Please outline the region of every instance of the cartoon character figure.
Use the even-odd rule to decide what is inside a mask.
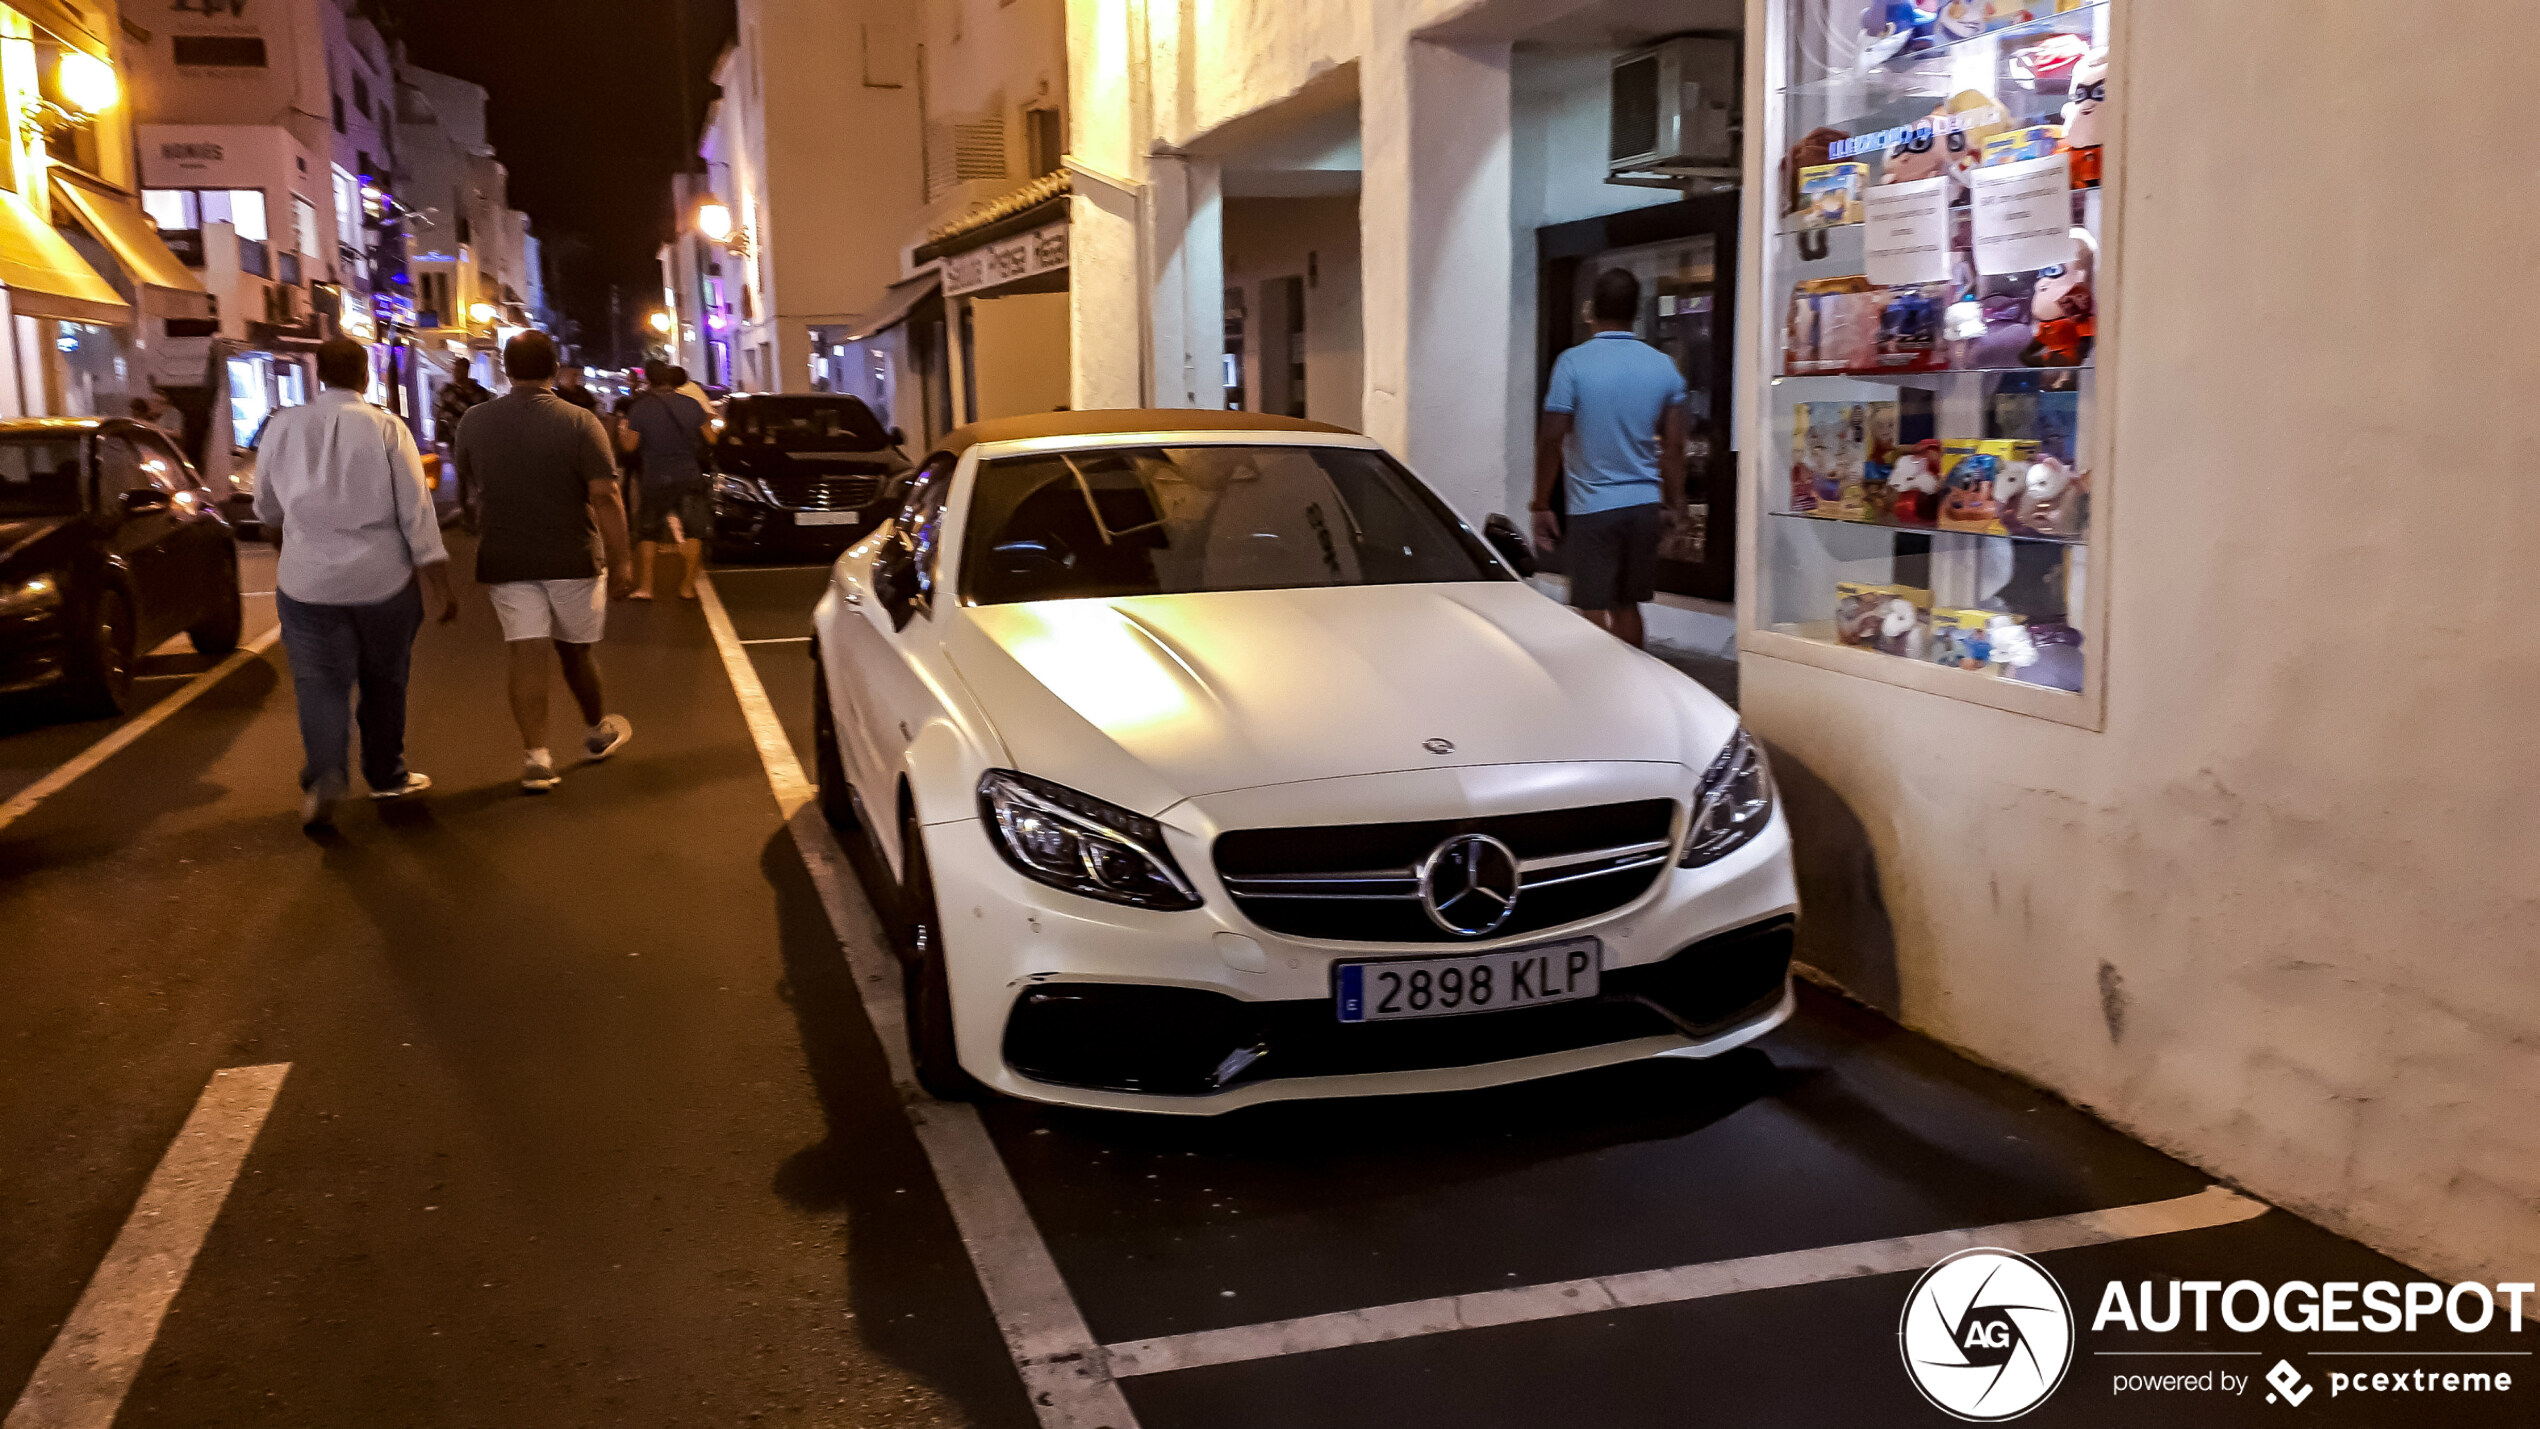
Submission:
[[[1899,57],[1932,47],[1935,10],[1917,0],[1880,0],[1863,10],[1860,61],[1862,69],[1876,68]]]
[[[2069,538],[2081,535],[2086,523],[2087,477],[2051,454],[2032,460],[2024,476],[2023,491],[2008,514],[2010,527],[2021,534]]]
[[[1923,288],[1910,286],[1892,289],[1880,317],[1878,352],[1887,356],[1926,354],[1933,350],[1939,333],[1940,308]]]
[[[2064,106],[2065,136],[2061,147],[2070,154],[2072,181],[2075,188],[2097,187],[2101,182],[2109,58],[2106,48],[2092,49],[2074,65],[2069,78],[2069,102]]]
[[[2072,34],[2055,34],[2017,51],[2010,57],[2009,64],[2015,83],[2040,94],[2060,94],[2069,92],[2074,69],[2091,51],[2086,41]]]
[[[1944,176],[1953,179],[1952,196],[1965,192],[1968,172],[1980,164],[1984,140],[2010,129],[2009,114],[1991,95],[1972,89],[1959,92],[1929,115],[1904,131],[1904,137],[1885,154],[1879,183],[1894,184]]]
[[[2023,668],[2036,664],[2039,652],[2034,640],[2024,623],[2012,617],[2000,616],[1991,620],[1987,633],[1990,662],[2012,668]]]
[[[1989,7],[1988,0],[1944,0],[1936,15],[1934,33],[1937,41],[1951,43],[1976,37],[1984,32]]]
[[[1997,480],[2007,464],[1992,453],[1977,452],[1961,456],[1949,477],[1935,522],[1941,529],[1998,533],[2002,528],[2002,512],[1994,494]]]
[[[1981,299],[1982,331],[1964,350],[1959,365],[1972,369],[2001,369],[2022,366],[2021,355],[2034,341],[2034,330],[2030,316],[2031,297],[2016,293],[1997,293]]]
[[[1854,588],[1839,588],[1835,619],[1837,643],[1854,646],[1872,646],[1875,642],[1880,628],[1885,596],[1884,592]]]
[[[1935,439],[1928,439],[1902,449],[1887,481],[1890,497],[1888,520],[1896,525],[1929,526],[1935,523],[1939,493],[1942,489],[1941,468],[1941,444]]]
[[[2072,262],[2041,270],[2030,308],[2036,323],[2035,340],[2021,353],[2022,364],[2037,367],[2074,367],[2087,360],[2095,341],[2095,295],[2093,287],[2096,253],[2095,242],[2085,229],[2074,229],[2075,255]]]

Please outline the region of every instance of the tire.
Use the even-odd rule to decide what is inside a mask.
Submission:
[[[243,605],[235,557],[226,562],[222,589],[213,613],[187,631],[192,648],[200,655],[208,657],[226,656],[237,648],[243,631]]]
[[[922,1089],[942,1101],[968,1101],[980,1098],[987,1090],[959,1064],[951,998],[932,883],[916,821],[912,817],[903,823],[905,873],[901,888],[900,948],[904,971],[904,1011],[914,1073]]]
[[[120,588],[110,586],[99,594],[89,608],[89,617],[74,668],[70,699],[80,713],[94,717],[112,717],[128,712],[132,703],[135,629],[132,604]]]
[[[813,727],[815,747],[815,780],[821,812],[831,828],[845,832],[858,825],[855,798],[844,771],[824,668],[820,665],[815,647],[814,670]]]

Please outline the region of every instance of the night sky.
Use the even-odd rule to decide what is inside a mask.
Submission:
[[[692,156],[695,125],[710,93],[707,76],[733,25],[733,0],[389,0],[388,8],[408,47],[410,62],[477,83],[489,90],[488,137],[510,173],[510,205],[528,212],[546,250],[556,288],[550,298],[580,325],[585,354],[595,363],[607,363],[611,284],[622,288],[627,355],[639,354],[634,327],[660,300],[656,247],[669,235],[668,179]],[[682,113],[680,29],[684,26],[688,108]]]

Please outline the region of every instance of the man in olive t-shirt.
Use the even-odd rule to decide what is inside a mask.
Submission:
[[[544,647],[552,644],[567,684],[587,722],[583,752],[593,761],[609,757],[632,736],[623,716],[605,713],[601,678],[592,647],[601,639],[607,595],[624,596],[632,587],[625,517],[606,434],[596,415],[557,398],[550,388],[558,362],[552,341],[541,331],[517,335],[503,348],[510,393],[472,408],[461,422],[456,442],[456,463],[479,514],[476,578],[488,588],[509,647],[509,697],[525,750],[523,789],[543,793],[561,783],[546,743],[549,690]],[[593,547],[594,525],[605,550],[609,587],[603,591]]]

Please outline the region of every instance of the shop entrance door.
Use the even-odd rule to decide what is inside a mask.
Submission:
[[[1728,603],[1735,600],[1736,467],[1732,428],[1738,195],[1689,196],[1679,202],[1538,229],[1540,353],[1538,399],[1560,352],[1588,337],[1588,294],[1598,274],[1615,267],[1632,272],[1641,282],[1642,308],[1636,334],[1674,359],[1688,384],[1687,492],[1690,517],[1663,551],[1659,587],[1668,593]]]

